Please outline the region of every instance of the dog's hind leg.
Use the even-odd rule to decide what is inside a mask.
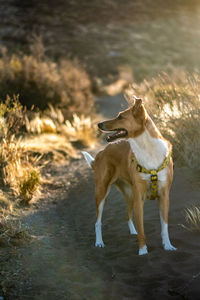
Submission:
[[[120,180],[117,180],[115,183],[115,184],[119,190],[120,190],[124,197],[127,203],[127,216],[129,231],[130,229],[130,234],[135,235],[137,234],[137,232],[133,223],[133,200],[131,188],[130,189],[129,185],[124,182]]]
[[[96,239],[95,246],[98,247],[104,247],[104,244],[102,236],[102,221],[101,223],[102,218],[103,210],[105,202],[106,197],[108,194],[110,189],[109,184],[100,184],[99,180],[95,180],[95,191],[96,209],[96,220],[95,227]]]

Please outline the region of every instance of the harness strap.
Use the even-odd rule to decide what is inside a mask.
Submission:
[[[161,166],[157,169],[155,169],[149,170],[145,168],[138,164],[138,163],[135,156],[133,154],[132,160],[134,163],[136,167],[136,170],[141,173],[147,174],[151,174],[151,198],[149,199],[154,200],[158,195],[158,172],[159,172],[165,168],[168,164],[170,160],[171,156],[171,150],[168,155],[163,162]]]

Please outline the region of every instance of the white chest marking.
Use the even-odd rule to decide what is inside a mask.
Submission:
[[[151,137],[151,136],[147,130],[145,130],[139,137],[133,138],[128,139],[131,148],[139,164],[149,170],[153,169],[157,169],[163,162],[165,158],[168,154],[169,149],[168,148],[168,143],[164,140],[157,138],[155,138]],[[158,173],[158,180],[161,181],[166,181],[166,168],[165,168]],[[150,174],[139,173],[144,180],[150,180]]]

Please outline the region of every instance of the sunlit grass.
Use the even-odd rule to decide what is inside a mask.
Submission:
[[[46,109],[41,117],[38,113],[30,120],[26,114],[26,130],[30,133],[35,134],[24,138],[23,142],[25,147],[29,150],[33,150],[41,152],[55,151],[59,152],[63,151],[69,157],[77,158],[79,156],[74,146],[73,147],[71,143],[78,142],[86,147],[93,148],[98,144],[97,133],[97,128],[96,124],[98,120],[97,116],[88,117],[83,115],[79,116],[76,114],[72,114],[72,120],[65,120],[64,116],[61,110],[54,107],[50,104],[47,110]]]
[[[26,136],[22,141],[25,151],[28,152],[36,153],[39,155],[46,156],[48,161],[48,155],[53,155],[53,156],[52,160],[57,162],[62,160],[65,159],[66,163],[71,158],[79,158],[80,156],[76,149],[74,148],[68,138],[63,134],[64,135],[58,134],[50,134],[45,133],[41,134],[32,136]]]
[[[89,117],[80,116],[80,117],[75,114],[73,115],[73,119],[70,123],[70,121],[66,121],[65,123],[65,127],[63,127],[64,132],[68,136],[70,141],[78,141],[82,142],[84,146],[94,149],[97,144],[97,141],[96,122]]]
[[[196,206],[193,206],[193,207],[185,209],[185,217],[187,225],[185,226],[184,224],[184,228],[185,228],[190,231],[196,231],[200,232],[200,208]]]
[[[33,133],[39,134],[42,133],[56,133],[57,129],[56,130],[56,126],[53,121],[49,118],[40,118],[37,114],[30,122],[27,116],[26,117],[26,128],[28,132]]]
[[[200,79],[200,75],[196,73],[189,75],[183,72],[175,72],[171,77],[167,74],[163,74],[151,80],[138,84],[133,84],[131,88],[126,92],[131,103],[131,95],[134,94],[144,99],[145,106],[150,114],[165,137],[170,140],[173,146],[173,154],[178,163],[187,165],[192,168],[196,169],[200,169],[200,158],[199,154],[200,144],[200,94],[199,89]]]
[[[28,157],[25,152],[25,149],[22,144],[21,140],[17,140],[13,137],[10,141],[3,140],[0,149],[0,158],[2,165],[1,172],[2,184],[11,188],[15,194],[23,199],[27,198],[30,200],[39,187],[40,183],[40,172],[38,167],[34,166],[32,162],[30,162]],[[29,186],[25,186],[25,182],[27,182],[27,177],[28,179]],[[35,176],[31,176],[34,174],[37,174],[37,181],[35,180]]]

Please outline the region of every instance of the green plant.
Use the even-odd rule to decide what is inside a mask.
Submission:
[[[25,202],[29,202],[31,199],[34,193],[38,188],[40,184],[41,180],[40,172],[36,169],[31,169],[33,170],[26,170],[23,175],[19,180],[19,191],[20,195],[23,199]]]

